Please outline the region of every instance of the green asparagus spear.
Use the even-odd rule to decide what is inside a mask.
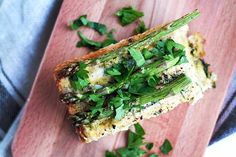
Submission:
[[[140,73],[139,71],[131,75],[129,74],[126,79],[122,80],[122,81],[115,84],[113,84],[102,89],[97,92],[101,94],[104,95],[110,94],[119,88],[120,88],[128,82],[129,82],[131,78],[135,78],[140,76],[148,76],[155,75],[159,74],[165,70],[170,68],[177,64],[179,60],[179,57],[177,57],[172,60],[168,61],[166,61],[160,60],[153,63],[144,67],[144,73]]]
[[[193,12],[186,15],[162,27],[158,30],[148,35],[143,39],[141,41],[137,41],[131,44],[116,51],[114,51],[105,55],[100,58],[99,59],[100,62],[104,62],[113,58],[117,57],[119,54],[119,52],[124,52],[128,50],[128,48],[132,47],[133,48],[139,49],[148,44],[151,44],[157,42],[162,37],[167,35],[185,25],[189,23],[200,15],[199,9],[198,11],[197,9],[193,11]],[[93,60],[96,61],[97,59]]]
[[[145,104],[149,102],[156,102],[166,97],[171,92],[176,93],[174,94],[178,93],[185,87],[190,83],[191,83],[191,81],[186,75],[182,74],[177,78],[177,79],[166,85],[161,89],[153,92],[146,95],[144,95],[138,98],[138,104],[141,105]]]

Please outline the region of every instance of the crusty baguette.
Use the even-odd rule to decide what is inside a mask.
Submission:
[[[185,46],[188,57],[190,63],[186,66],[178,66],[174,68],[167,70],[166,73],[190,73],[188,74],[200,83],[192,82],[186,89],[185,98],[181,93],[174,95],[170,95],[164,99],[155,104],[150,106],[139,112],[133,113],[131,112],[126,115],[120,120],[110,119],[106,119],[96,120],[88,125],[81,125],[76,127],[76,131],[80,137],[83,141],[88,142],[95,141],[104,136],[116,133],[123,130],[127,130],[129,126],[135,123],[140,120],[150,118],[167,112],[182,103],[193,103],[202,97],[202,93],[207,89],[213,87],[215,80],[214,75],[207,77],[204,72],[202,64],[200,58],[205,54],[203,50],[203,44],[204,40],[200,34],[196,34],[191,36],[187,38],[188,27],[184,25],[184,27],[173,33],[167,35],[160,39],[171,38],[175,38],[176,34],[182,34],[182,36],[186,36],[186,39],[178,41]],[[168,29],[171,24],[167,24],[163,26],[158,26],[151,29],[141,34],[139,34],[123,40],[118,43],[88,54],[63,63],[57,66],[55,69],[54,75],[56,82],[57,87],[60,93],[63,93],[66,89],[64,83],[64,78],[69,76],[63,70],[69,71],[74,70],[71,66],[81,61],[89,60],[95,58],[97,58],[103,55],[119,49],[130,44],[143,39],[149,35],[162,29]],[[71,117],[79,111],[75,103],[67,103],[68,113]],[[196,51],[190,53],[189,45],[191,45]]]

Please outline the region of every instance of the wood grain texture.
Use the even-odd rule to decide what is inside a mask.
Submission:
[[[128,37],[133,34],[133,31],[137,24],[132,24],[126,27],[120,26],[114,16],[115,11],[122,7],[130,5],[134,6],[145,13],[144,22],[150,27],[175,19],[197,8],[201,10],[202,16],[189,25],[192,32],[198,31],[202,33],[206,39],[205,49],[207,53],[206,59],[212,66],[213,71],[218,75],[217,88],[206,93],[205,97],[194,106],[189,106],[185,104],[181,105],[174,110],[159,117],[146,120],[142,122],[147,134],[147,140],[154,141],[155,149],[152,150],[158,153],[158,148],[165,138],[169,138],[174,147],[173,151],[168,155],[176,157],[198,157],[202,156],[210,138],[225,95],[230,78],[235,67],[236,55],[236,46],[235,42],[236,30],[236,0],[210,0],[206,1],[202,0],[174,0],[135,0],[131,1],[125,0],[64,0],[62,7],[42,61],[24,112],[22,119],[12,146],[12,152],[14,157],[77,157],[81,156],[86,157],[100,157],[104,156],[104,151],[108,149],[113,149],[125,144],[125,133],[119,133],[113,136],[106,137],[97,142],[86,144],[80,142],[75,134],[70,122],[66,118],[65,106],[58,102],[58,97],[52,74],[54,67],[58,64],[68,59],[86,54],[88,50],[84,48],[75,48],[75,44],[78,38],[75,32],[71,31],[67,28],[68,19],[74,19],[80,15],[87,14],[89,19],[103,23],[112,28],[116,28],[116,38],[120,40]],[[100,38],[96,32],[88,29],[82,30],[89,38],[99,40]]]

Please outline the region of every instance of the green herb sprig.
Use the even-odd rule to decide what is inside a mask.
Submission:
[[[144,14],[144,13],[137,10],[133,7],[125,7],[117,11],[115,15],[119,17],[119,20],[122,26],[126,26],[126,25],[130,24],[139,18],[145,15]]]
[[[140,21],[138,26],[135,30],[136,35],[137,34],[145,32],[147,29],[145,24],[144,21]]]
[[[127,143],[126,147],[119,148],[114,151],[108,151],[108,149],[105,153],[105,157],[139,157],[144,155],[148,155],[150,157],[158,157],[158,154],[154,153],[149,154],[149,151],[153,148],[154,144],[150,142],[147,143],[144,139],[145,133],[145,132],[142,126],[138,123],[137,123],[135,124],[134,125],[135,130],[134,132],[130,130],[129,130],[128,134]],[[167,139],[165,139],[164,143],[160,146],[160,150],[163,154],[167,154],[173,149],[171,144],[169,140]],[[141,147],[144,146],[144,144],[146,149],[142,149]]]
[[[96,22],[90,21],[87,19],[87,15],[81,15],[80,17],[70,22],[69,23],[69,27],[73,30],[77,30],[82,26],[88,27],[93,29],[99,33],[101,35],[106,35],[106,39],[105,39],[102,41],[95,41],[87,38],[82,32],[78,31],[77,33],[81,40],[77,42],[76,47],[87,47],[91,49],[97,50],[104,47],[108,46],[112,44],[117,43],[117,42],[115,39],[113,34],[114,30],[111,30],[109,33],[106,25]]]

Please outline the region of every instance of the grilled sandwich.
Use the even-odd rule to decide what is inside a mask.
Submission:
[[[179,19],[165,25],[155,27],[145,32],[120,41],[120,42],[90,53],[86,55],[63,63],[57,66],[54,73],[56,84],[60,94],[60,101],[67,105],[68,113],[69,117],[72,121],[80,138],[85,142],[96,141],[102,137],[126,130],[132,125],[143,119],[148,119],[170,111],[180,104],[186,103],[193,104],[203,96],[204,91],[215,86],[216,77],[208,68],[209,64],[205,63],[203,59],[205,53],[203,47],[204,39],[199,33],[189,34],[189,30],[188,23],[199,16],[199,11],[195,10]]]

